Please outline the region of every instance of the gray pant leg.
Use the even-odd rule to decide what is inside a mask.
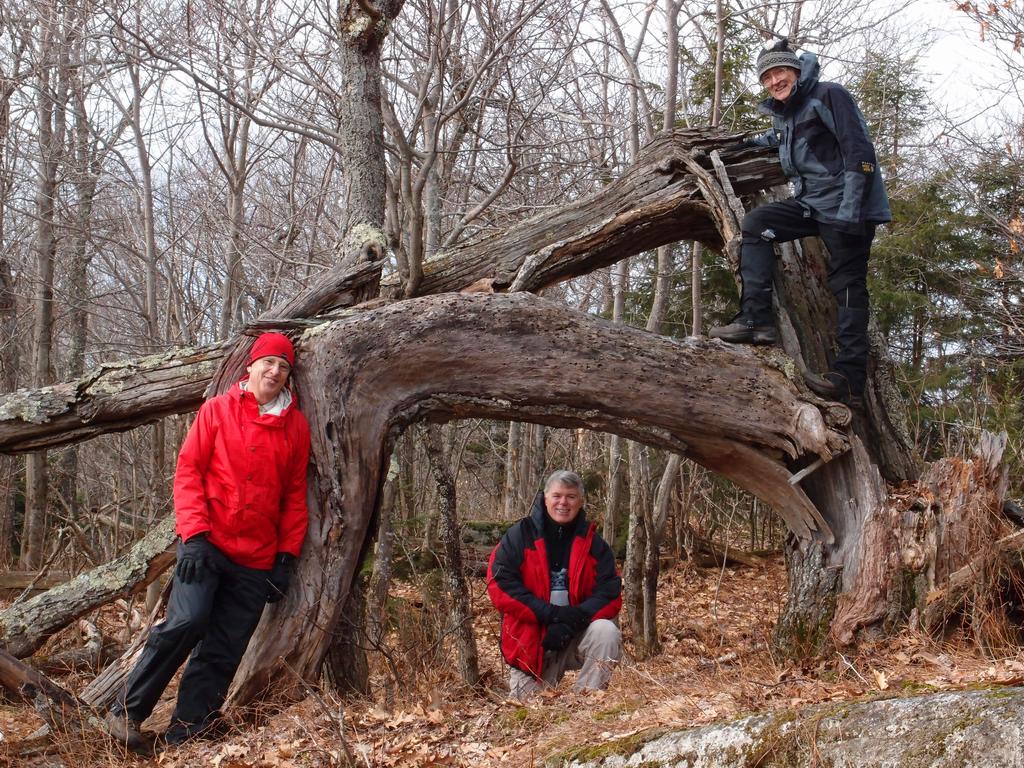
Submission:
[[[621,657],[623,646],[621,632],[614,621],[599,619],[592,622],[584,633],[573,640],[567,648],[557,653],[545,653],[541,680],[514,668],[510,669],[510,696],[523,702],[542,690],[556,686],[568,670],[580,670],[574,690],[606,688],[615,665]]]
[[[564,675],[566,670],[580,668],[572,665],[576,658],[576,647],[578,640],[574,640],[565,650],[558,652],[546,651],[544,655],[542,674],[540,679],[514,668],[510,670],[509,688],[511,697],[521,701],[525,701],[542,690],[556,686]]]
[[[597,690],[606,688],[614,668],[621,658],[623,646],[621,631],[612,620],[598,619],[591,623],[579,641],[575,653],[580,671],[575,684],[575,690],[593,689]]]

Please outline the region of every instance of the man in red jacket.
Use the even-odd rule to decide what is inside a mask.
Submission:
[[[622,651],[622,635],[613,620],[621,608],[621,582],[610,547],[598,534],[583,512],[584,490],[581,478],[575,473],[563,470],[554,472],[546,481],[543,494],[538,494],[530,515],[509,529],[491,554],[488,569],[488,593],[493,604],[502,613],[501,652],[510,667],[510,693],[521,701],[545,687],[556,686],[567,670],[580,670],[575,683],[576,690],[605,688]]]
[[[281,333],[264,333],[252,347],[247,376],[227,392],[203,404],[179,452],[174,489],[178,558],[165,621],[153,628],[141,656],[106,720],[109,733],[132,750],[146,752],[149,745],[138,731],[178,668],[189,657],[180,682],[176,707],[164,740],[173,746],[210,731],[265,604],[284,597],[307,528],[306,477],[310,443],[309,426],[287,384],[296,357],[292,343]]]

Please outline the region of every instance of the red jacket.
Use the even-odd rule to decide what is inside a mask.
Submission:
[[[295,399],[280,415],[260,414],[254,396],[236,385],[228,392],[204,402],[179,452],[174,484],[176,531],[183,540],[206,531],[210,542],[237,564],[251,568],[270,569],[278,552],[299,555],[307,527],[306,481],[310,444],[309,426]]]
[[[544,652],[541,642],[552,615],[550,602],[550,576],[543,525],[545,510],[543,496],[539,494],[529,517],[524,518],[508,530],[491,554],[488,567],[488,594],[495,607],[502,613],[501,650],[506,662],[517,669],[541,677]],[[613,552],[581,510],[570,549],[568,571],[570,605],[578,605],[588,611],[593,619],[615,617],[621,609],[621,580],[617,572]]]

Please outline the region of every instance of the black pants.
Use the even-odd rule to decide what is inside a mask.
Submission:
[[[202,582],[186,584],[174,578],[165,621],[153,627],[142,653],[112,711],[126,713],[132,719],[141,722],[149,716],[170,680],[188,656],[188,662],[181,679],[173,719],[203,726],[220,708],[249,641],[257,625],[266,602],[268,571],[243,567],[232,562],[216,549]],[[178,554],[180,558],[182,544],[178,543]]]
[[[759,325],[772,325],[771,297],[773,269],[776,257],[773,244],[816,235],[825,243],[829,255],[827,280],[829,289],[837,301],[837,354],[831,368],[845,376],[854,394],[860,394],[864,388],[869,345],[868,332],[869,297],[867,287],[867,265],[875,229],[874,225],[866,225],[862,234],[851,234],[813,220],[794,199],[762,205],[748,213],[743,220],[740,270],[742,281],[741,316]]]

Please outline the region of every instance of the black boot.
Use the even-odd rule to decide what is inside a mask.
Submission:
[[[865,388],[869,342],[868,329],[869,309],[840,306],[837,309],[837,354],[831,369],[843,375],[852,396],[861,397]]]
[[[745,234],[741,248],[740,273],[742,284],[740,305],[742,309],[729,325],[714,327],[709,330],[709,337],[732,343],[775,344],[777,337],[772,311],[772,271],[775,259],[774,249],[771,244],[757,236],[749,236]]]
[[[739,313],[729,325],[714,327],[709,330],[709,337],[732,343],[767,344],[774,344],[778,338],[774,325],[770,323],[758,323],[745,317],[743,313]]]
[[[215,712],[208,718],[200,723],[190,723],[177,719],[173,719],[161,739],[164,745],[171,747],[176,747],[191,741],[200,740],[217,739],[225,735],[229,730],[226,722],[220,717],[219,712]]]
[[[816,394],[825,399],[842,403],[856,410],[863,410],[862,394],[853,392],[845,375],[837,371],[830,371],[822,375],[815,374],[810,372],[804,372],[803,377],[809,389]]]

